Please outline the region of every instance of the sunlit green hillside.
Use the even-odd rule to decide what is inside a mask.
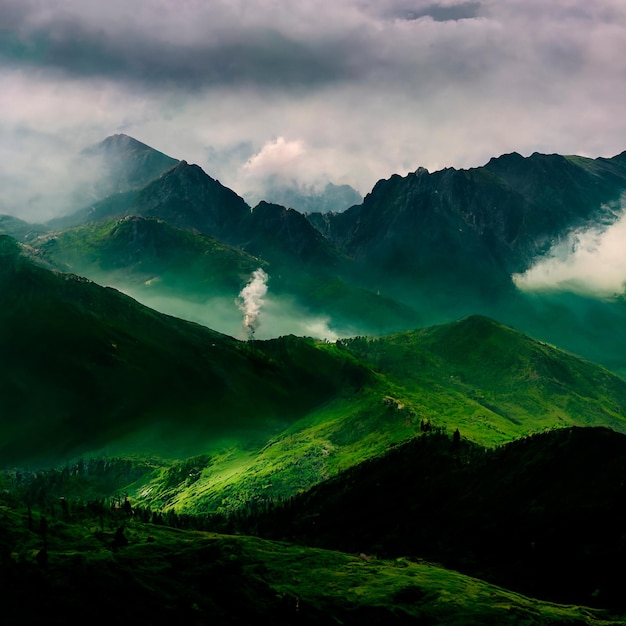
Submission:
[[[258,449],[229,449],[200,464],[195,480],[173,483],[160,471],[135,487],[138,499],[160,506],[170,506],[183,511],[231,511],[255,502],[291,495],[360,462],[384,453],[391,447],[424,431],[446,429],[449,434],[458,428],[464,437],[489,447],[554,427],[604,425],[626,433],[626,382],[605,369],[544,344],[486,318],[473,317],[448,325],[376,339],[359,338],[337,342],[336,346],[318,343],[318,350],[335,352],[336,347],[367,364],[375,374],[370,383],[352,396],[327,402]],[[292,337],[291,344],[294,350],[299,341]],[[263,349],[273,349],[270,341]]]
[[[459,429],[472,440],[490,444],[553,426],[580,425],[606,425],[620,431],[625,428],[626,388],[623,380],[604,368],[525,335],[513,329],[481,316],[471,316],[456,322],[376,339],[359,338],[343,342],[349,352],[406,389],[411,399],[420,402],[436,399],[444,405],[437,411],[444,414],[447,425]],[[460,412],[453,401],[461,398],[463,407]],[[472,402],[473,408],[468,410],[468,401]]]
[[[132,454],[176,458],[202,454],[207,456],[194,482],[165,480],[161,468],[134,487],[136,495],[155,505],[206,511],[238,509],[241,503],[291,495],[429,429],[459,430],[465,438],[491,446],[548,428],[571,425],[601,425],[625,431],[626,382],[602,368],[534,340],[484,317],[471,317],[452,324],[375,339],[363,337],[329,343],[289,336],[269,341],[241,342],[197,325],[159,314],[116,292],[72,275],[54,273],[33,265],[10,238],[2,238],[0,284],[5,299],[0,315],[1,465],[58,464],[82,454]]]
[[[363,551],[390,558],[406,555],[420,556],[456,570],[545,600],[626,609],[622,574],[618,574],[626,552],[622,538],[626,519],[623,478],[626,474],[626,435],[603,428],[573,428],[558,429],[520,439],[494,449],[485,449],[461,437],[428,432],[288,500],[252,511],[248,517],[233,524],[241,532],[253,532],[263,537],[352,552]]]

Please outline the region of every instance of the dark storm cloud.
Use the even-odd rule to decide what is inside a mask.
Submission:
[[[257,35],[251,42],[227,42],[214,47],[186,46],[149,41],[116,41],[101,34],[87,32],[76,25],[65,25],[52,36],[47,33],[32,33],[26,41],[10,41],[2,47],[1,53],[5,61],[17,65],[39,65],[73,75],[137,81],[144,83],[170,83],[196,87],[243,82],[262,85],[278,83],[300,85],[330,81],[344,76],[347,70],[319,51],[309,49],[279,33],[269,32]]]
[[[397,17],[408,20],[416,20],[425,17],[430,17],[436,22],[455,21],[475,18],[479,16],[481,6],[479,2],[467,2],[459,4],[446,6],[438,4],[434,4],[418,9],[404,9],[398,12]]]
[[[54,17],[42,24],[30,25],[27,12],[12,11],[8,24],[0,32],[0,59],[9,66],[43,67],[76,77],[85,76],[133,82],[138,81],[145,85],[166,83],[191,87],[238,84],[312,86],[348,77],[351,71],[347,62],[348,52],[341,42],[327,42],[322,46],[300,42],[276,30],[262,29],[220,37],[219,41],[166,41],[150,36],[150,31],[134,30],[132,23],[115,32],[108,32],[70,17]]]
[[[495,12],[500,7],[476,2],[446,3],[393,0],[336,5],[326,0],[311,3],[309,10],[279,2],[176,2],[161,0],[127,3],[111,0],[108,11],[88,2],[68,1],[0,0],[0,15],[7,16],[0,28],[0,62],[9,67],[45,70],[53,75],[77,79],[102,79],[143,89],[181,88],[192,91],[214,88],[248,88],[310,92],[345,84],[352,85],[372,83],[373,88],[409,92],[416,97],[455,85],[477,85],[476,80],[499,76],[500,68],[512,61],[521,79],[525,80],[523,61],[515,37],[509,37],[510,49],[506,49],[500,33],[490,27],[451,31],[445,26],[478,21],[473,18]],[[582,64],[575,36],[568,34],[557,39],[547,38],[538,42],[543,67],[574,71]],[[526,19],[521,10],[512,19]],[[409,30],[395,23],[404,22]]]

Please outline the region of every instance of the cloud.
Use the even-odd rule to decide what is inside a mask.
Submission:
[[[39,75],[36,80],[28,73],[18,70],[0,69],[0,110],[4,113],[0,118],[0,213],[10,213],[31,221],[43,221],[79,208],[92,201],[90,189],[97,172],[92,164],[79,157],[82,150],[104,138],[103,129],[123,132],[125,119],[142,117],[145,104],[110,84],[103,85],[96,82],[58,82],[44,75]]]
[[[270,200],[277,189],[298,189],[305,193],[321,193],[330,180],[342,181],[332,169],[336,168],[335,155],[323,145],[310,146],[297,139],[289,140],[281,136],[265,143],[259,151],[254,154],[237,170],[232,173],[236,176],[234,184],[246,200],[253,206],[262,200]]]
[[[304,4],[281,0],[215,0],[211,2],[162,0],[111,0],[103,5],[82,0],[0,0],[0,143],[12,183],[0,188],[0,208],[27,217],[63,209],[29,204],[29,198],[46,196],[50,180],[63,187],[57,163],[66,163],[65,156],[116,132],[124,132],[170,155],[196,163],[239,193],[261,184],[261,171],[279,173],[279,159],[271,167],[272,147],[285,158],[280,175],[306,184],[321,179],[350,184],[365,195],[380,177],[407,173],[422,165],[430,169],[477,166],[504,152],[556,152],[610,157],[626,148],[626,119],[621,108],[626,96],[626,5],[620,0],[554,0],[484,0],[477,2],[406,0],[313,0]],[[292,143],[302,145],[302,153],[287,159]],[[69,166],[67,183],[79,172]]]
[[[324,45],[317,39],[302,36],[302,31],[293,20],[286,22],[281,12],[264,2],[229,5],[223,2],[206,3],[141,0],[132,3],[113,1],[102,7],[89,3],[74,1],[43,3],[26,1],[19,6],[13,0],[4,0],[0,5],[0,11],[7,13],[8,22],[0,37],[0,58],[10,65],[24,67],[42,67],[64,76],[77,78],[92,77],[135,83],[139,81],[146,87],[158,88],[166,84],[195,90],[206,86],[253,84],[269,88],[282,84],[309,88],[318,83],[325,83],[343,77],[350,65],[337,61],[348,56],[341,39],[333,38]],[[293,18],[295,12],[310,22],[310,12],[292,9],[285,13]],[[63,7],[58,11],[52,10],[55,5]]]
[[[298,140],[292,141],[288,141],[282,136],[275,140],[267,142],[259,152],[250,157],[243,167],[243,171],[256,175],[269,176],[283,173],[286,167],[293,167],[294,162],[305,153],[305,147],[303,142]]]
[[[241,194],[252,207],[261,201],[270,199],[272,189],[279,187],[299,186],[306,183],[310,183],[311,176],[315,179],[319,179],[321,173],[318,168],[318,161],[311,167],[311,155],[302,140],[287,140],[281,136],[265,143],[260,150],[252,155],[235,173],[237,177],[235,184]]]
[[[439,22],[450,21],[455,21],[475,18],[480,15],[481,2],[459,2],[461,3],[446,4],[440,3],[432,4],[422,7],[415,8],[413,4],[399,10],[393,15],[401,19],[410,20],[415,20],[427,17]]]
[[[622,216],[618,221],[604,230],[594,229],[572,233],[567,239],[555,245],[549,253],[523,274],[514,276],[514,281],[519,288],[525,291],[561,291],[603,297],[608,297],[626,292],[626,254],[624,250],[624,242],[626,238],[626,211],[622,211]]]

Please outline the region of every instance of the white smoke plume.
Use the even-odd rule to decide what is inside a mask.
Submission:
[[[237,301],[237,305],[244,315],[243,325],[244,331],[249,340],[253,339],[256,331],[259,325],[259,316],[268,289],[267,285],[268,275],[261,267],[253,272],[251,279],[241,291],[238,296]]]

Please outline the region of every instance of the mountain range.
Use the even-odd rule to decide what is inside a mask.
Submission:
[[[30,229],[5,217],[3,231],[27,241],[50,266],[73,271],[125,291],[154,308],[236,335],[234,299],[245,281],[216,292],[211,286],[222,279],[200,278],[205,260],[188,232],[215,238],[223,245],[255,257],[270,276],[266,322],[257,335],[266,339],[287,332],[330,338],[366,334],[378,335],[451,320],[478,312],[622,372],[626,370],[626,311],[621,293],[601,298],[565,288],[531,292],[520,290],[512,279],[542,260],[560,241],[564,246],[573,234],[590,228],[602,232],[621,219],[621,196],[626,188],[626,154],[596,159],[572,156],[534,154],[527,159],[515,153],[495,158],[482,167],[465,170],[446,169],[432,174],[420,167],[415,173],[379,181],[362,203],[341,212],[306,213],[262,201],[255,208],[194,165],[172,159],[128,137],[117,134],[90,150],[110,164],[103,168],[108,189],[120,189],[71,214],[45,225],[50,231],[41,237],[42,226]],[[117,255],[110,231],[100,225],[126,217],[160,220],[145,244],[171,260],[149,266],[149,251],[141,281],[131,254]],[[158,241],[157,231],[169,227],[187,231],[188,251],[170,244],[171,232]],[[127,231],[127,246],[143,255],[143,242]],[[216,303],[211,314],[195,305],[210,300]],[[127,269],[121,259],[129,258]],[[178,294],[170,289],[176,282]]]
[[[513,280],[577,231],[604,230],[619,222],[626,183],[626,153],[610,158],[505,154],[476,169],[417,172],[380,181],[363,200],[341,211],[305,212],[263,201],[253,207],[199,167],[163,154],[125,135],[114,135],[83,153],[102,173],[88,191],[94,201],[46,224],[34,225],[6,215],[0,221],[0,461],[1,577],[14,599],[10,614],[18,624],[29,587],[50,611],[65,615],[76,601],[76,623],[89,614],[89,602],[122,605],[138,593],[152,622],[183,615],[188,623],[251,623],[254,614],[291,624],[296,610],[302,623],[461,623],[470,613],[474,623],[618,624],[623,617],[623,576],[617,572],[623,549],[626,412],[626,307],[623,293],[604,298],[567,291],[524,293]],[[77,566],[102,582],[98,591],[85,589],[71,571]],[[227,600],[217,580],[246,581]],[[348,590],[333,596],[339,570],[351,573]],[[173,561],[195,574],[164,581]],[[309,578],[294,564],[300,559],[315,565]],[[122,570],[129,588],[123,593],[116,582]],[[205,532],[244,533],[236,540]],[[597,608],[566,609],[550,601]],[[283,578],[298,568],[297,581]],[[212,590],[202,595],[199,579]]]

